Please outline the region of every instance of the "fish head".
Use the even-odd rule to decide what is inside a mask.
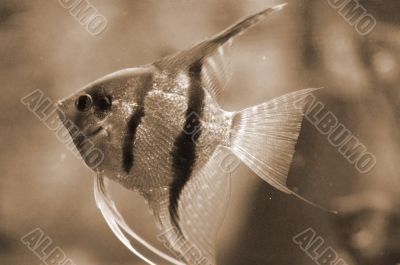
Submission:
[[[71,136],[75,145],[86,164],[95,171],[104,173],[111,177],[118,175],[123,172],[122,167],[123,160],[124,142],[126,141],[128,126],[128,121],[131,116],[139,110],[139,102],[140,94],[143,90],[143,86],[152,86],[148,81],[151,74],[151,69],[143,68],[133,68],[121,70],[101,78],[89,84],[70,96],[58,102],[57,107],[59,117]],[[100,152],[95,160],[92,156],[91,149]]]

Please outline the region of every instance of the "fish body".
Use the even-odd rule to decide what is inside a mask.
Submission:
[[[218,153],[233,154],[265,181],[285,193],[297,195],[286,187],[286,180],[303,116],[304,98],[315,89],[297,91],[258,105],[236,112],[229,112],[222,109],[217,102],[218,95],[225,86],[229,76],[229,62],[226,54],[234,38],[275,11],[280,10],[284,6],[277,6],[262,11],[239,22],[211,38],[193,47],[144,66],[118,71],[96,81],[58,103],[59,112],[64,114],[104,155],[104,160],[93,168],[98,177],[96,199],[110,227],[127,247],[137,254],[121,230],[136,237],[123,220],[110,200],[103,184],[104,177],[119,182],[126,188],[138,191],[146,200],[171,249],[180,259],[189,264],[215,264],[215,240],[229,197],[229,174],[222,169],[220,162],[215,159]],[[71,128],[67,127],[79,151],[84,154],[87,147],[86,141],[75,136]],[[178,261],[169,259],[172,263],[182,264]]]
[[[163,69],[158,69],[151,64],[143,67],[121,70],[90,84],[80,92],[62,101],[58,107],[64,113],[76,112],[75,108],[81,96],[89,95],[93,101],[93,109],[70,116],[76,125],[81,128],[104,154],[106,158],[103,162],[95,171],[119,182],[129,189],[136,189],[143,192],[149,189],[162,188],[168,188],[180,163],[188,164],[185,156],[190,150],[181,150],[188,145],[196,145],[196,150],[191,150],[196,155],[196,161],[192,161],[191,167],[195,171],[203,167],[218,145],[228,145],[228,135],[232,118],[232,114],[221,109],[213,97],[201,85],[195,86],[192,74],[186,69],[175,69],[169,72]],[[113,105],[109,109],[100,106],[107,97]]]
[[[231,120],[230,114],[220,109],[210,94],[201,87],[194,87],[190,74],[188,74],[187,69],[181,69],[177,72],[170,72],[153,69],[152,76],[153,82],[149,84],[150,88],[143,101],[144,114],[136,131],[135,140],[132,156],[127,156],[122,158],[123,169],[120,175],[122,182],[129,188],[147,190],[161,187],[168,188],[180,168],[189,167],[194,172],[203,167],[219,144],[227,145],[229,124]],[[190,154],[196,156],[190,161]],[[185,164],[185,166],[178,165]]]

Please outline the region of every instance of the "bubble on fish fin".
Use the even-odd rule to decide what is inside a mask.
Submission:
[[[169,262],[176,265],[184,265],[183,263],[170,256],[159,250],[150,244],[133,231],[126,223],[124,219],[118,210],[113,200],[110,198],[104,183],[104,178],[100,175],[95,178],[94,189],[94,194],[96,203],[107,223],[113,232],[122,243],[133,253],[146,263],[150,265],[157,265],[142,254],[133,246],[131,242],[126,235],[129,235],[136,243],[140,244],[152,252],[156,255]]]

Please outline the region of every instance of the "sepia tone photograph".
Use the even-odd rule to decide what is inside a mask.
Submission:
[[[10,0],[0,0],[0,79],[3,93],[0,108],[1,125],[0,232],[0,265],[358,265],[400,265],[400,87],[400,2],[396,0]]]

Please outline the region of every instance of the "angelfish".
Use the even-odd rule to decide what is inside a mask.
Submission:
[[[228,28],[215,36],[192,47],[143,66],[117,71],[91,83],[71,96],[58,102],[58,108],[104,155],[104,160],[92,169],[96,172],[95,194],[98,205],[111,228],[120,240],[135,253],[140,255],[126,237],[127,233],[154,252],[171,262],[177,264],[215,264],[215,241],[228,199],[230,174],[223,169],[218,158],[221,154],[234,155],[265,181],[280,191],[298,196],[285,185],[304,114],[305,98],[316,89],[305,89],[287,94],[258,105],[235,112],[229,112],[222,109],[215,100],[229,79],[230,69],[226,53],[236,37],[272,13],[284,7],[279,5],[250,16]],[[103,182],[105,178],[116,181],[128,189],[137,191],[144,197],[171,250],[181,261],[175,259],[158,251],[138,237],[126,224],[110,198]],[[82,149],[85,145],[76,140],[77,148]],[[140,257],[148,263],[154,264],[145,257]]]

